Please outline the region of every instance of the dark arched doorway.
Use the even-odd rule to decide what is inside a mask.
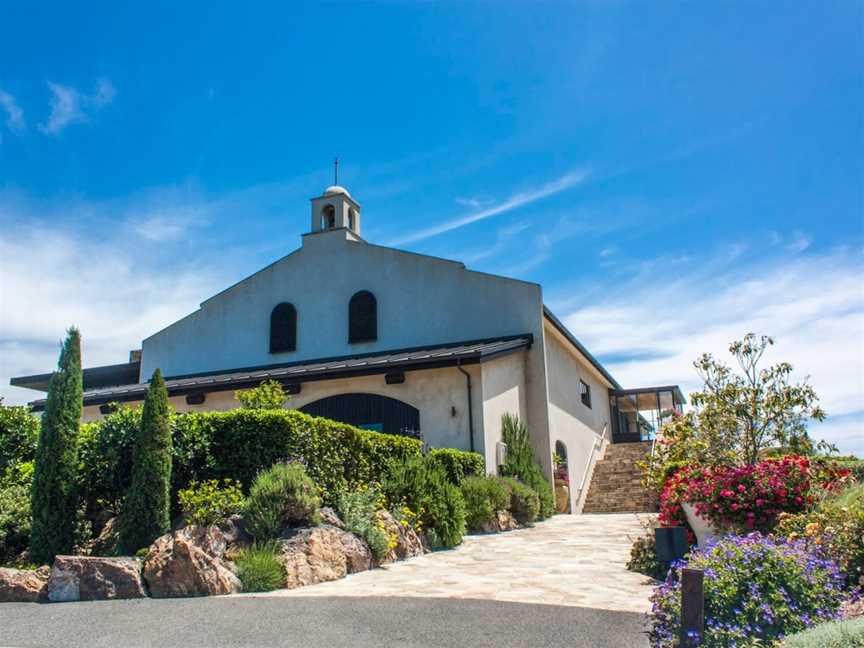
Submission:
[[[332,396],[315,401],[298,409],[309,415],[323,417],[353,425],[365,429],[406,436],[419,437],[420,433],[419,410],[399,400],[375,394],[356,393]]]

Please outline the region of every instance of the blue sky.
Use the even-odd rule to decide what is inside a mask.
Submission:
[[[0,395],[22,403],[35,393],[8,387],[8,376],[50,369],[66,325],[81,325],[87,365],[122,361],[142,338],[195,308],[202,299],[297,247],[308,226],[308,200],[331,182],[333,155],[342,159],[340,179],[363,205],[365,237],[371,241],[465,261],[471,268],[542,282],[546,301],[625,385],[678,382],[687,390],[699,385],[690,363],[701,350],[723,354],[728,342],[751,330],[777,337],[770,360],[789,359],[818,390],[831,417],[813,432],[864,454],[864,27],[864,4],[852,2],[774,3],[360,4],[276,4],[240,10],[236,5],[149,3],[136,9],[106,5],[86,13],[65,4],[28,9],[20,2],[0,5]]]

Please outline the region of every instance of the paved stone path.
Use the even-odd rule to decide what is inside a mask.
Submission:
[[[367,572],[351,575],[341,580],[298,589],[242,596],[331,597],[435,597],[474,599],[570,606],[639,613],[648,611],[652,580],[625,569],[632,541],[642,533],[639,520],[648,517],[642,514],[585,514],[581,515],[558,515],[533,527],[499,534],[468,536],[463,544],[453,550],[437,552]]]

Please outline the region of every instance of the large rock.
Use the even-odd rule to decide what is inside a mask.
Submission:
[[[83,554],[94,556],[109,556],[116,553],[119,542],[119,515],[108,519],[104,524],[98,536],[87,543],[83,548]]]
[[[399,524],[392,515],[387,511],[378,511],[376,515],[382,521],[386,531],[391,537],[396,537],[396,546],[380,561],[380,565],[421,555],[425,552],[423,542],[412,526]]]
[[[143,574],[152,596],[158,598],[223,595],[242,591],[241,583],[233,572],[234,566],[225,557],[227,542],[225,534],[216,526],[204,527],[190,526],[162,536],[155,541],[144,561]]]
[[[499,533],[497,532],[507,531],[519,528],[519,524],[508,511],[498,511],[493,519],[483,524],[480,529],[481,532]]]
[[[366,541],[347,531],[340,530],[339,537],[342,543],[346,559],[346,567],[349,574],[368,570],[375,566],[371,549]]]
[[[35,602],[47,600],[47,587],[50,571],[50,567],[44,566],[34,570],[23,570],[7,568],[0,568],[0,602]]]
[[[345,525],[333,508],[329,507],[322,507],[319,512],[322,524],[324,524],[336,527],[340,529],[344,529]]]
[[[348,561],[342,535],[343,531],[333,526],[323,525],[314,527],[296,529],[287,537],[279,541],[279,555],[286,572],[286,588],[292,589],[303,586],[340,579],[348,573]]]
[[[62,556],[56,556],[48,581],[48,600],[55,602],[142,598],[146,597],[146,592],[142,578],[140,561],[135,558],[108,558],[84,556]]]

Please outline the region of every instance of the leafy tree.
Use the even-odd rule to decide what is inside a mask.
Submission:
[[[786,361],[760,369],[764,353],[774,342],[773,338],[749,333],[741,339],[730,343],[729,352],[737,361],[739,372],[708,354],[702,355],[693,363],[704,384],[702,390],[690,395],[694,410],[682,416],[676,416],[664,426],[652,457],[640,463],[645,473],[645,484],[660,491],[670,473],[685,465],[753,464],[772,449],[779,447],[785,452],[811,454],[816,450],[831,449],[825,442],[813,443],[806,426],[811,420],[822,421],[826,414],[818,405],[818,397],[807,381],[796,382],[792,380],[793,366]]]
[[[147,545],[170,529],[170,510],[171,504],[170,491],[173,448],[169,417],[168,395],[160,369],[156,369],[151,379],[142,413],[140,430],[133,450],[132,481],[123,506],[120,528],[120,547],[130,554]]]
[[[258,387],[234,392],[235,396],[241,403],[243,408],[248,409],[282,409],[288,398],[284,391],[282,384],[274,380],[268,380],[261,383]]]
[[[47,400],[36,452],[31,499],[32,525],[30,544],[30,559],[36,563],[50,563],[56,554],[72,552],[75,536],[77,500],[75,482],[77,463],[77,443],[82,407],[82,379],[80,344],[80,332],[75,328],[70,328],[60,354],[58,369],[50,379]]]

